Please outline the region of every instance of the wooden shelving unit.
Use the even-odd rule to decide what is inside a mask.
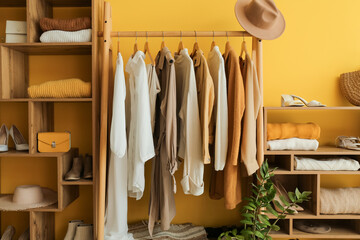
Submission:
[[[320,214],[320,184],[322,175],[359,175],[360,171],[299,171],[295,170],[295,156],[345,156],[360,160],[360,151],[356,151],[339,148],[332,146],[321,146],[315,151],[272,151],[265,149],[264,154],[265,159],[268,159],[270,166],[277,168],[274,173],[279,178],[286,188],[291,189],[298,187],[300,191],[312,191],[311,200],[303,205],[305,211],[299,213],[295,215],[288,215],[280,227],[282,227],[281,232],[272,233],[272,238],[297,239],[311,238],[332,239],[360,239],[360,215],[343,214],[333,215],[326,215]],[[359,111],[360,107],[264,107],[264,120],[265,128],[264,133],[265,147],[266,149],[266,125],[268,122],[268,116],[269,112],[275,114],[281,111],[292,111],[296,110],[303,111]],[[331,232],[327,234],[311,234],[300,231],[294,227],[294,223],[299,220],[304,220],[304,219],[321,221],[330,225],[332,228]],[[276,219],[273,215],[269,214],[269,219]]]
[[[79,197],[79,186],[91,186],[93,196],[93,222],[95,227],[96,219],[95,207],[97,202],[96,193],[96,172],[98,159],[99,109],[98,99],[99,95],[97,46],[98,12],[98,2],[94,0],[0,0],[0,8],[26,8],[27,33],[27,43],[0,43],[0,105],[15,104],[27,108],[27,120],[29,152],[20,152],[13,150],[0,154],[0,161],[4,158],[28,158],[30,162],[32,158],[43,158],[50,161],[56,161],[57,170],[54,174],[57,181],[57,189],[58,203],[46,207],[28,210],[30,233],[30,240],[55,240],[55,214],[62,211],[75,200]],[[38,153],[37,148],[37,133],[43,131],[52,131],[56,128],[54,116],[55,104],[75,104],[82,103],[87,108],[91,108],[91,129],[87,130],[91,132],[91,146],[93,158],[94,180],[64,181],[64,175],[71,169],[72,159],[77,151],[76,147],[67,153]],[[87,55],[91,60],[91,70],[92,96],[88,98],[52,98],[32,99],[28,98],[27,89],[31,83],[29,83],[29,62],[32,55],[58,55]],[[39,38],[42,33],[39,26],[39,20],[43,17],[53,17],[53,11],[55,7],[89,8],[92,20],[92,42],[76,43],[40,43]],[[0,191],[2,195],[7,194]]]

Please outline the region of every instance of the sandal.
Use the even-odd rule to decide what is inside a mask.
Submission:
[[[336,146],[342,148],[350,149],[351,150],[360,150],[360,138],[358,137],[352,137],[342,136],[338,136],[336,140]]]
[[[304,105],[301,101],[297,100],[296,101],[292,95],[287,95],[283,94],[285,95],[281,95],[281,106],[284,107],[303,107]]]
[[[323,104],[318,101],[314,100],[313,100],[309,102],[308,102],[304,99],[298,96],[292,95],[290,96],[294,98],[294,99],[296,98],[300,100],[302,102],[308,107],[325,107],[327,106]]]

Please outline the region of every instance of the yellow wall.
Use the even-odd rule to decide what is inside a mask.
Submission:
[[[338,86],[338,78],[341,73],[360,69],[360,18],[358,12],[360,0],[275,0],[277,5],[284,15],[287,23],[286,31],[279,39],[272,41],[264,41],[264,101],[266,106],[280,106],[280,94],[297,94],[309,100],[316,99],[330,106],[349,105],[341,95]],[[109,0],[112,5],[113,30],[181,30],[185,31],[198,30],[242,30],[236,19],[233,10],[235,0],[188,0],[178,1],[158,0],[154,1],[142,0],[127,1],[123,0]],[[189,222],[211,226],[237,223],[239,219],[238,210],[228,211],[223,208],[223,201],[210,200],[208,196],[210,170],[208,166],[205,170],[205,194],[200,197],[184,196],[180,184],[176,197],[177,213],[174,223]],[[316,112],[315,114],[302,114],[298,113],[274,115],[269,116],[271,121],[295,121],[300,122],[317,121],[323,129],[321,144],[331,144],[338,134],[360,135],[359,114],[338,112],[324,114]],[[32,176],[27,173],[30,169],[39,175],[32,181],[40,183],[48,180],[48,187],[53,187],[55,181],[52,177],[54,166],[51,160],[36,160],[36,164],[28,167],[26,159],[6,159],[1,161],[1,192],[9,192],[18,184],[32,180]],[[87,69],[90,64],[89,60],[82,57],[52,57],[43,69],[40,65],[47,58],[33,57],[30,67],[30,80],[36,82],[51,78],[57,79],[69,75],[64,71],[57,72],[49,68],[64,68],[64,63],[71,74],[90,80]],[[68,108],[66,104],[60,104],[56,109],[56,127],[62,129],[68,126],[75,131],[84,134],[84,138],[75,140],[73,145],[79,145],[82,153],[90,151],[88,129],[90,123],[84,125],[90,115],[89,109],[80,104]],[[62,239],[66,230],[66,222],[71,219],[92,220],[91,210],[92,192],[91,187],[81,187],[81,197],[62,213],[56,214],[56,239]],[[148,209],[151,163],[146,164],[146,189],[143,199],[139,201],[129,200],[129,222],[134,222],[147,217]],[[26,136],[27,122],[20,120],[27,108],[21,104],[0,104],[0,121],[9,124],[15,121]],[[28,224],[26,214],[2,214],[2,231],[7,224],[14,224],[21,232]],[[322,178],[322,186],[356,186],[360,179],[346,176]],[[134,38],[121,38],[120,49],[126,62],[132,52]],[[198,38],[199,44],[207,56],[212,38]],[[151,51],[154,57],[160,47],[161,39],[149,39]],[[179,39],[165,38],[166,44],[172,51],[176,50]],[[239,53],[241,42],[239,38],[229,38],[233,46]],[[83,12],[60,11],[59,15],[66,16],[88,14]],[[184,45],[191,49],[194,42],[193,38],[183,38]],[[224,50],[226,38],[215,38],[221,50]],[[15,9],[18,19],[23,18],[21,9]],[[138,38],[139,48],[143,46],[144,38]],[[180,170],[176,175],[178,183],[182,174]],[[64,114],[68,112],[73,117],[69,118]],[[114,38],[114,49],[116,49],[116,38]],[[0,21],[5,16],[1,12]],[[46,168],[52,171],[42,171]],[[23,109],[21,114],[18,109]]]

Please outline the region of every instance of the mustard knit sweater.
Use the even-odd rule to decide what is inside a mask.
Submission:
[[[28,87],[28,94],[30,98],[72,98],[91,97],[91,82],[85,82],[79,79],[66,79],[64,80],[49,81],[44,83]]]

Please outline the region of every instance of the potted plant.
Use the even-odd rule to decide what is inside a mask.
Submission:
[[[231,240],[235,239],[248,240],[268,240],[273,239],[269,235],[271,230],[279,232],[280,228],[277,224],[280,219],[285,219],[287,214],[293,214],[294,212],[292,209],[298,204],[309,200],[311,192],[307,191],[301,192],[296,188],[295,192],[288,192],[288,198],[280,196],[281,203],[275,199],[274,199],[277,193],[273,183],[271,179],[274,175],[274,169],[270,169],[266,160],[260,168],[259,174],[256,174],[258,185],[252,183],[252,195],[248,198],[244,198],[248,203],[242,208],[241,213],[243,219],[240,221],[243,226],[239,229],[233,229],[232,231],[228,231],[221,234],[218,239],[222,239]],[[270,222],[268,214],[272,214],[276,217],[275,221]],[[275,211],[271,204],[273,202],[281,212]]]

